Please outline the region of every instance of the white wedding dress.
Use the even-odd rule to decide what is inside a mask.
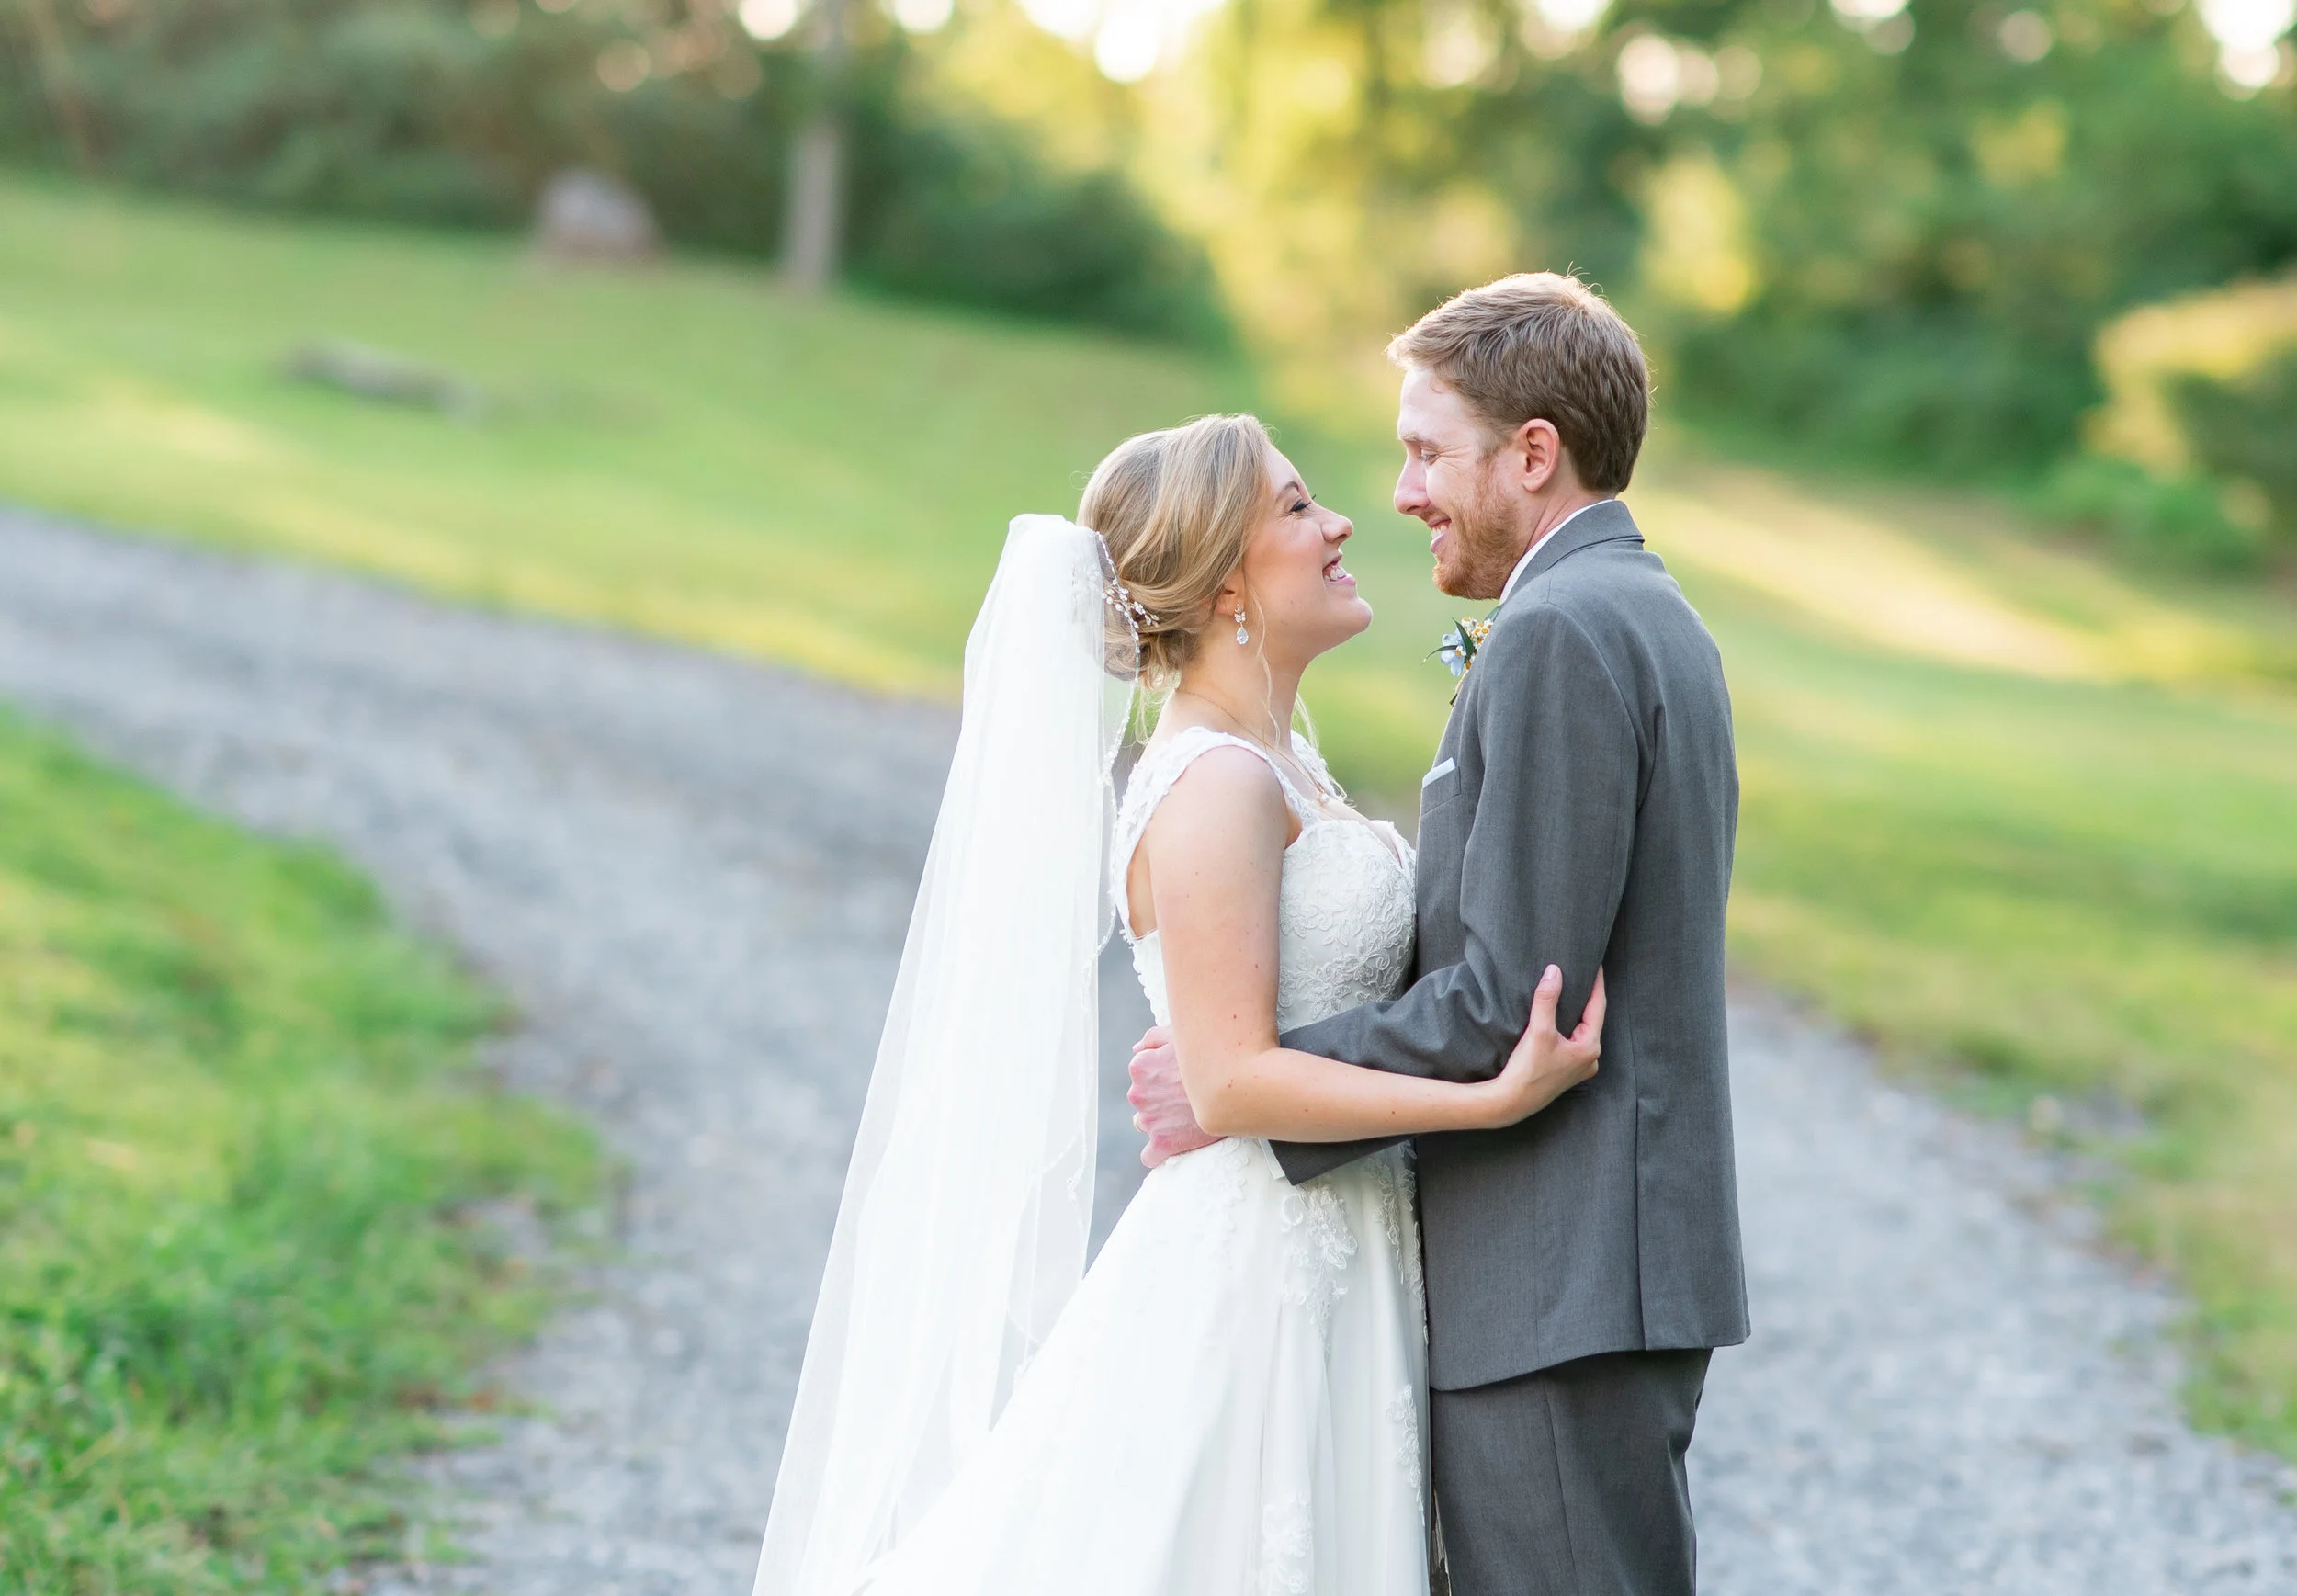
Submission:
[[[1421,1596],[1428,1589],[1424,1305],[1411,1174],[1401,1149],[1366,1159],[1296,1188],[1284,1179],[1265,1140],[1235,1138],[1172,1160],[1149,1174],[987,1434],[931,1507],[869,1570],[861,1590],[878,1596]],[[1335,812],[1269,760],[1303,829],[1284,857],[1281,884],[1278,1025],[1285,1029],[1402,990],[1414,942],[1410,851],[1392,827]],[[1213,746],[1253,744],[1194,729],[1147,753],[1132,778],[1115,831],[1118,924],[1127,926],[1122,877],[1153,810],[1192,760]],[[1158,936],[1133,943],[1134,962],[1158,1021],[1170,1019]],[[1301,763],[1330,783],[1315,750],[1299,741]]]

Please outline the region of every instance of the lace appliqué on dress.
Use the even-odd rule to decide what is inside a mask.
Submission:
[[[1324,817],[1295,842],[1286,860],[1281,892],[1282,956],[1278,974],[1278,1023],[1284,1030],[1402,990],[1413,950],[1414,912],[1409,873],[1379,832],[1366,823]]]
[[[1249,1183],[1255,1172],[1252,1142],[1237,1138],[1225,1138],[1186,1156],[1206,1161],[1218,1172],[1215,1184],[1216,1201],[1205,1209],[1205,1240],[1216,1244],[1226,1242],[1235,1235],[1239,1215],[1248,1194]]]
[[[1419,1239],[1416,1201],[1416,1171],[1409,1160],[1399,1156],[1392,1160],[1383,1160],[1378,1166],[1378,1197],[1380,1223],[1393,1256],[1398,1259],[1409,1297],[1424,1342],[1426,1319],[1425,1278]]]
[[[1260,1585],[1262,1596],[1303,1596],[1310,1590],[1313,1575],[1313,1524],[1308,1496],[1296,1493],[1269,1501],[1262,1510]]]
[[[1413,1387],[1406,1386],[1398,1388],[1388,1402],[1385,1414],[1395,1432],[1395,1459],[1398,1469],[1412,1492],[1420,1499],[1423,1522],[1425,1519],[1425,1495],[1422,1489],[1423,1473],[1417,1395]]]
[[[1279,1211],[1280,1219],[1291,1234],[1287,1246],[1286,1301],[1307,1310],[1320,1337],[1329,1333],[1333,1304],[1345,1292],[1344,1271],[1358,1249],[1343,1202],[1336,1193],[1318,1182],[1313,1182],[1284,1193]],[[1280,1170],[1273,1178],[1284,1179]]]

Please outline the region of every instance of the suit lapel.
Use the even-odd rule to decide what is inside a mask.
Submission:
[[[1541,544],[1502,603],[1491,613],[1495,618],[1545,574],[1565,560],[1588,548],[1612,543],[1642,544],[1642,536],[1626,506],[1615,499],[1592,505]],[[1437,748],[1438,762],[1454,756],[1462,735],[1468,696],[1476,687],[1475,672],[1469,670],[1452,708]],[[1449,859],[1441,867],[1457,870],[1460,861]],[[1420,894],[1421,913],[1427,913],[1428,898]],[[1431,865],[1427,855],[1419,859],[1423,871]]]
[[[1492,612],[1494,618],[1555,565],[1587,548],[1614,542],[1642,543],[1642,536],[1625,504],[1611,499],[1590,507],[1542,543],[1501,605]],[[1454,757],[1462,736],[1468,696],[1476,687],[1475,673],[1470,669],[1462,684],[1439,741],[1436,762]],[[1457,869],[1458,861],[1446,861],[1446,867]],[[1424,854],[1420,860],[1423,868],[1430,863]]]

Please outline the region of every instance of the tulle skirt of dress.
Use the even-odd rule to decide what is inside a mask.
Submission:
[[[989,1436],[937,1503],[869,1573],[866,1596],[1425,1596],[1428,1587],[1423,1300],[1410,1171],[1400,1149],[1364,1160],[1296,1188],[1284,1179],[1264,1140],[1234,1138],[1173,1160],[1148,1176]]]

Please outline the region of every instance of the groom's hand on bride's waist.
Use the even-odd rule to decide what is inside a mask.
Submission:
[[[1170,1031],[1159,1025],[1148,1030],[1136,1044],[1129,1069],[1131,1085],[1126,1096],[1136,1111],[1133,1124],[1150,1137],[1141,1160],[1152,1170],[1171,1157],[1204,1147],[1219,1138],[1206,1135],[1197,1124],[1186,1095]]]

